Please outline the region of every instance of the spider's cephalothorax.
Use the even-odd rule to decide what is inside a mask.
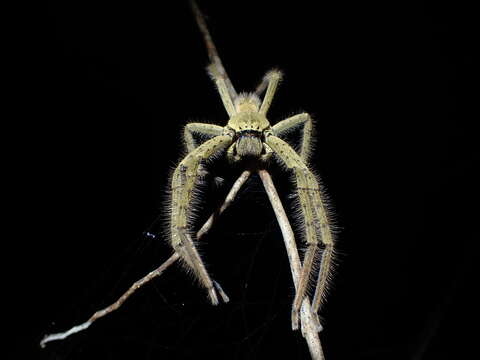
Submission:
[[[229,118],[225,127],[202,123],[191,123],[186,126],[184,132],[185,145],[188,153],[175,170],[172,178],[171,219],[170,226],[172,246],[187,266],[207,290],[212,304],[218,304],[217,292],[226,303],[228,298],[218,283],[212,280],[194,244],[194,232],[189,228],[192,202],[195,185],[203,172],[201,164],[216,155],[224,154],[231,162],[246,159],[264,160],[273,155],[293,177],[293,182],[299,205],[300,225],[303,230],[303,239],[307,245],[303,260],[302,269],[292,309],[292,329],[298,329],[298,313],[306,295],[307,286],[315,277],[314,264],[318,263],[318,272],[312,310],[316,314],[325,295],[333,256],[333,238],[330,224],[320,188],[317,180],[307,165],[311,147],[312,127],[312,119],[306,112],[290,117],[271,126],[266,117],[282,75],[278,70],[269,71],[254,93],[237,94],[221,63],[203,18],[195,3],[191,2],[199,26],[204,36],[212,63],[208,68],[211,76],[215,83]],[[299,152],[295,151],[282,137],[294,128],[303,128]],[[195,140],[194,133],[209,139],[199,145]],[[265,92],[262,102],[259,97]]]
[[[235,110],[238,112],[230,118],[226,127],[233,132],[235,141],[229,148],[227,154],[230,161],[237,161],[243,158],[259,158],[266,159],[271,151],[264,142],[266,137],[269,133],[271,128],[270,124],[265,115],[260,113],[260,100],[257,95],[253,94],[242,94],[235,99]]]

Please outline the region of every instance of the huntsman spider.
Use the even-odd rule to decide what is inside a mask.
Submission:
[[[301,113],[281,121],[272,126],[266,116],[282,76],[279,70],[269,71],[253,93],[237,94],[222,64],[203,17],[195,2],[191,1],[192,8],[206,44],[210,61],[209,72],[216,85],[229,118],[225,126],[200,123],[188,123],[184,130],[185,145],[188,153],[175,169],[171,181],[170,241],[175,253],[160,266],[133,284],[117,301],[105,308],[97,311],[86,321],[63,332],[46,335],[39,344],[43,347],[51,341],[61,340],[86,329],[97,320],[116,310],[138,289],[162,273],[178,259],[182,260],[186,267],[190,269],[208,292],[210,302],[216,306],[219,302],[218,293],[224,302],[230,301],[219,284],[211,278],[193,242],[202,237],[212,225],[213,214],[196,235],[191,227],[192,202],[196,185],[205,172],[204,163],[219,155],[225,155],[229,161],[246,169],[233,186],[218,213],[222,213],[232,201],[239,189],[253,171],[257,171],[262,180],[280,225],[288,253],[296,291],[292,307],[291,320],[293,330],[299,329],[299,313],[301,309],[302,333],[306,340],[313,359],[324,359],[318,334],[322,328],[317,314],[327,289],[333,255],[333,236],[322,192],[317,179],[308,167],[308,158],[311,151],[313,124],[309,114]],[[301,267],[292,230],[270,177],[264,169],[264,164],[275,158],[292,176],[299,207],[299,224],[303,231],[303,239],[307,246]],[[303,129],[298,153],[284,138],[290,132],[299,128]],[[315,292],[311,306],[307,294],[308,285],[315,277],[317,271]],[[199,145],[193,135],[199,135],[208,139]],[[265,91],[263,100],[259,99]]]
[[[281,71],[273,70],[268,72],[255,92],[238,94],[229,79],[218,55],[201,13],[193,1],[192,6],[199,26],[203,34],[211,61],[208,70],[215,84],[229,118],[225,126],[201,123],[188,123],[184,130],[184,139],[188,153],[175,169],[171,182],[172,197],[171,195],[170,239],[172,247],[180,256],[186,266],[191,269],[207,292],[213,306],[219,303],[217,291],[226,303],[228,298],[218,283],[211,278],[194,244],[195,236],[189,225],[189,217],[195,185],[202,172],[202,163],[220,154],[225,155],[231,163],[250,164],[257,162],[259,168],[272,157],[276,158],[293,176],[296,194],[298,198],[301,212],[300,221],[304,231],[303,239],[307,244],[299,283],[292,306],[292,329],[298,329],[298,314],[303,300],[307,293],[308,284],[313,275],[317,256],[321,257],[312,307],[312,311],[318,321],[318,311],[326,291],[333,254],[333,238],[326,208],[318,182],[308,165],[308,158],[311,151],[312,127],[312,119],[308,113],[298,114],[281,121],[272,126],[267,118],[267,114],[282,76]],[[298,153],[282,137],[297,127],[303,127],[301,145]],[[194,133],[208,139],[199,145],[194,141]],[[265,97],[259,99],[266,89]]]

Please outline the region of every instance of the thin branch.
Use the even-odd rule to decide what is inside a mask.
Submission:
[[[209,231],[212,226],[215,219],[225,211],[231,204],[234,200],[238,192],[243,185],[248,179],[251,175],[251,171],[245,170],[234,183],[223,204],[217,211],[212,214],[202,227],[197,233],[197,239],[199,239],[205,235]]]
[[[49,341],[62,340],[73,334],[77,333],[86,329],[94,322],[100,318],[105,316],[121,307],[121,306],[134,292],[153,279],[159,276],[168,268],[179,259],[180,256],[175,252],[170,258],[166,260],[163,264],[133,284],[117,301],[105,308],[96,312],[85,322],[79,325],[75,326],[64,332],[47,335],[40,341],[40,345],[43,349]],[[197,239],[199,239],[205,235],[211,228],[216,217],[223,213],[234,200],[238,192],[244,183],[247,181],[251,174],[251,172],[247,170],[242,173],[233,185],[224,202],[217,212],[211,215],[207,221],[197,233]]]
[[[302,268],[292,228],[277,192],[270,175],[266,170],[259,170],[259,175],[262,181],[277,218],[284,240],[289,260],[295,288],[297,288]],[[301,322],[302,334],[306,341],[309,348],[312,359],[317,360],[324,360],[323,352],[318,334],[319,328],[319,324],[315,316],[311,310],[311,305],[308,297],[305,297],[301,309]]]
[[[116,302],[105,308],[96,312],[85,322],[72,328],[65,332],[51,334],[46,336],[41,340],[40,345],[43,349],[47,343],[56,340],[61,340],[66,338],[71,335],[87,329],[93,322],[106,315],[116,310],[138,289],[156,277],[160,275],[179,258],[179,254],[175,253],[159,267],[151,272],[141,279],[135,282]]]

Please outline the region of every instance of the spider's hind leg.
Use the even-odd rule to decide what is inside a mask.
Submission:
[[[315,294],[314,307],[313,312],[316,316],[320,300],[324,295],[332,258],[333,250],[333,239],[326,213],[325,207],[322,201],[319,185],[315,177],[298,154],[284,141],[273,135],[267,137],[266,142],[285,165],[289,169],[293,171],[296,182],[296,188],[299,199],[305,231],[305,240],[308,245],[303,261],[302,270],[294,301],[292,308],[292,327],[294,330],[298,328],[298,314],[307,291],[307,286],[314,270],[315,258],[317,254],[319,239],[325,247],[321,261],[316,290]],[[319,330],[322,328],[319,323]]]
[[[311,178],[311,173],[305,165],[301,164],[302,165],[294,168],[296,183],[296,188],[302,213],[303,224],[305,231],[305,240],[308,246],[303,259],[302,267],[302,271],[292,308],[292,327],[294,330],[298,328],[298,315],[304,298],[307,294],[308,285],[314,268],[314,261],[318,251],[318,239],[316,221],[312,196],[314,192],[318,190],[318,186],[315,180]]]

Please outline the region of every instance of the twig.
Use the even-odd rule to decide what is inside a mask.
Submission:
[[[202,227],[197,233],[197,239],[199,239],[205,235],[209,231],[212,226],[215,219],[225,211],[227,207],[229,207],[234,200],[238,192],[245,182],[247,181],[251,174],[250,170],[245,170],[234,183],[225,200],[221,207],[217,211],[212,214]]]
[[[179,254],[175,253],[159,267],[151,272],[141,279],[135,282],[116,302],[105,308],[96,312],[85,322],[72,328],[65,332],[51,334],[44,337],[40,343],[41,348],[45,347],[46,343],[51,341],[64,339],[71,335],[87,329],[93,322],[106,315],[118,309],[135,291],[154,278],[160,275],[179,258]]]
[[[100,318],[118,309],[134,292],[153,279],[159,276],[169,267],[179,259],[179,255],[175,253],[169,258],[163,264],[133,284],[117,301],[105,308],[96,312],[85,322],[79,325],[75,326],[64,332],[47,335],[40,341],[40,345],[43,349],[49,341],[62,340],[73,334],[77,333],[86,329],[94,322]],[[251,172],[247,170],[242,173],[233,185],[224,202],[217,212],[211,215],[207,221],[197,233],[197,239],[199,239],[205,235],[211,228],[216,217],[224,212],[227,207],[231,204],[242,186],[250,176]]]
[[[292,228],[279,197],[270,175],[266,170],[259,170],[258,172],[264,186],[277,218],[284,240],[289,260],[295,288],[297,288],[301,271],[301,264]],[[318,334],[319,328],[319,323],[312,313],[309,299],[306,297],[302,303],[301,312],[301,320],[302,334],[308,345],[312,359],[317,360],[324,360],[323,352]]]

